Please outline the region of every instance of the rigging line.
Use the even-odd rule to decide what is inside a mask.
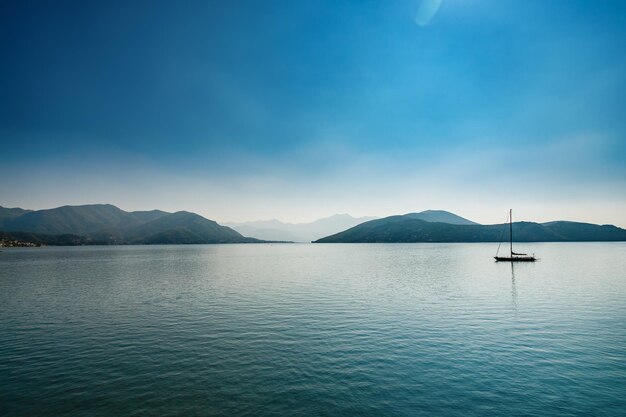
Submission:
[[[499,250],[501,246],[503,237],[505,233],[506,229],[506,224],[508,221],[510,216],[510,212],[504,224],[504,225],[499,242],[498,248],[496,254],[496,256],[498,256]]]

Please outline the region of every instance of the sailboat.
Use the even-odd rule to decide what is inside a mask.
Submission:
[[[534,262],[537,260],[534,255],[530,255],[522,253],[514,253],[512,244],[513,240],[512,217],[512,208],[509,213],[509,220],[510,242],[510,256],[498,256],[499,251],[502,243],[502,238],[501,238],[495,258],[496,262]],[[503,233],[504,236],[504,230]]]

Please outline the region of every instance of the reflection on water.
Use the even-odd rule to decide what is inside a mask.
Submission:
[[[517,291],[515,279],[515,266],[513,262],[511,262],[511,293],[512,303],[514,310],[517,310]]]
[[[492,262],[493,244],[243,245],[6,249],[0,257],[0,415],[390,415],[423,416],[542,415],[620,415],[626,408],[623,389],[626,385],[626,244],[533,244],[543,261],[517,265]]]

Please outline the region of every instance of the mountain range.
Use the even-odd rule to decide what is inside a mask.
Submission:
[[[447,212],[431,212],[427,215],[423,214],[428,212],[392,216],[366,222],[339,233],[318,240],[314,243],[368,243],[383,242],[387,243],[398,242],[497,242],[502,239],[509,240],[508,224],[481,225]],[[610,225],[602,225],[565,221],[555,221],[547,223],[521,222],[513,223],[514,241],[525,242],[602,241],[626,241],[626,230]]]
[[[240,223],[223,223],[244,235],[264,240],[288,241],[297,242],[309,242],[352,227],[369,220],[375,219],[375,217],[365,217],[357,218],[353,217],[348,214],[338,214],[331,216],[307,223],[285,223],[275,219],[271,220],[265,220]]]
[[[128,212],[109,204],[93,204],[95,205],[67,206],[37,211],[14,208],[5,208],[0,206],[0,227],[5,239],[25,239],[41,244],[93,244],[168,244],[243,243],[259,242],[258,239],[245,237],[234,230],[194,213],[183,211],[172,213],[157,210]]]
[[[187,211],[171,213],[159,210],[128,212],[109,204],[78,205],[42,210],[30,210],[0,207],[0,242],[28,242],[36,244],[58,245],[113,244],[197,244],[220,243],[251,243],[267,241],[313,241],[318,243],[397,242],[495,242],[508,239],[508,224],[482,225],[447,211],[433,210],[386,217],[381,219],[357,218],[344,214],[324,218],[311,223],[291,224],[274,220],[232,224],[232,228]],[[626,241],[626,230],[610,225],[599,225],[566,221],[555,221],[546,223],[522,222],[513,223],[514,240],[519,242],[542,241]]]

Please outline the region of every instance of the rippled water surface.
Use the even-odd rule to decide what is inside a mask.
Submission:
[[[336,244],[161,246],[6,249],[0,254],[0,414],[5,416],[192,415],[337,415],[453,416],[626,415],[626,243],[555,244],[519,246],[543,258],[538,263],[512,265],[493,262],[494,244]]]

